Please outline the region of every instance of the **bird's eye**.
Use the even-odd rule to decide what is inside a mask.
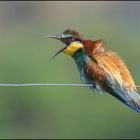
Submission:
[[[62,34],[62,36],[61,37],[65,39],[68,38],[72,37],[72,35],[70,34]]]

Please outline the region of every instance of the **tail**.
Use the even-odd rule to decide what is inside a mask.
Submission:
[[[125,88],[119,88],[111,89],[111,87],[108,91],[110,94],[118,99],[126,105],[136,111],[140,113],[140,93],[139,95],[136,91],[132,91]]]

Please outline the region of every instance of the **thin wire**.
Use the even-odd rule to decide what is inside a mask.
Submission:
[[[34,83],[30,84],[0,84],[0,87],[19,87],[32,86],[73,86],[86,87],[91,87],[94,85],[90,84],[54,84],[56,83],[51,84],[45,83],[47,84],[39,83],[32,84]]]
[[[93,87],[93,85],[91,84],[63,84],[49,83],[33,83],[35,84],[31,83],[27,83],[29,84],[0,84],[0,87],[26,87],[39,86],[70,86],[83,87]],[[135,87],[140,88],[139,84],[138,86]]]

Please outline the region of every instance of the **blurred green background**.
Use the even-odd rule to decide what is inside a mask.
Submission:
[[[96,39],[104,39],[106,43],[106,48],[116,51],[124,60],[130,70],[137,85],[140,85],[140,21],[140,2],[117,2],[113,1],[87,2],[66,2],[62,1],[56,2],[49,2],[29,1],[31,2],[17,1],[8,2],[1,1],[0,4],[0,83],[80,83],[79,73],[73,59],[63,54],[59,55],[52,61],[49,60],[55,52],[64,46],[61,42],[52,39],[42,38],[42,35],[59,34],[69,28],[75,29],[88,38],[95,40]],[[0,87],[0,138],[140,138],[140,114],[137,113],[106,93],[102,95],[87,88],[83,87]]]

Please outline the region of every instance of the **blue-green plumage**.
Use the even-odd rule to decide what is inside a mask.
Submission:
[[[86,49],[81,49],[79,50],[75,53],[73,57],[78,68],[80,74],[80,78],[83,83],[87,84],[91,84],[94,86],[91,88],[96,90],[101,94],[103,93],[103,89],[101,87],[96,81],[95,78],[93,81],[93,76],[91,79],[91,75],[88,73],[87,72],[87,63],[92,65],[94,63],[94,59],[88,56],[85,50]]]
[[[92,82],[88,77],[87,73],[86,72],[86,68],[85,70],[86,66],[87,61],[88,62],[92,63],[92,62],[91,58],[87,55],[84,49],[81,49],[79,50],[75,53],[73,57],[77,66],[80,73],[80,78],[83,83],[92,84],[93,84],[93,80]]]

